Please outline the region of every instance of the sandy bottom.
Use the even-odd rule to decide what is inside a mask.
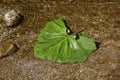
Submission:
[[[35,1],[29,0],[17,2],[14,0],[11,2],[7,2],[11,0],[4,0],[5,2],[0,1],[0,5],[4,8],[6,7],[4,6],[10,6],[14,9],[19,9],[24,17],[24,21],[21,24],[14,28],[10,28],[4,27],[5,28],[0,28],[0,44],[4,44],[10,42],[17,44],[19,48],[19,50],[13,55],[0,59],[0,80],[119,80],[120,78],[120,4],[119,0],[115,0],[110,2],[106,0],[96,1],[89,0],[85,2],[84,0],[76,0],[72,3],[71,3],[67,0],[53,0],[55,1],[47,0],[37,0]],[[38,35],[48,21],[55,19],[56,18],[61,18],[65,20],[68,24],[72,30],[74,32],[78,31],[84,28],[86,29],[82,32],[88,36],[95,38],[96,42],[97,42],[101,43],[96,51],[94,51],[87,61],[82,63],[73,63],[61,64],[53,62],[37,59],[34,56],[34,51],[33,53],[34,46],[37,41],[37,39]]]

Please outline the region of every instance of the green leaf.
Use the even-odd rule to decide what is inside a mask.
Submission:
[[[73,62],[82,62],[86,60],[87,60],[87,59],[92,52],[96,49],[95,40],[91,38],[85,36],[81,34],[80,35],[77,33],[73,35],[68,34],[67,31],[68,30],[70,31],[65,25],[63,21],[61,20],[63,19],[58,19],[51,21],[47,23],[45,27],[41,32],[39,35],[38,40],[38,41],[35,46],[34,49],[34,53],[35,57],[40,58],[46,60],[48,60],[62,63]]]

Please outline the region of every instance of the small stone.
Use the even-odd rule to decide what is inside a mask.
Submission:
[[[33,40],[29,40],[30,44],[32,41]]]
[[[75,0],[69,0],[69,2],[73,2]]]
[[[16,24],[16,22],[17,24],[20,18],[19,12],[20,14],[20,12],[15,10],[12,10],[8,11],[6,14],[5,12],[4,19],[4,20],[6,24],[6,26],[11,26]]]
[[[18,49],[18,47],[14,44],[10,43],[6,43],[8,44],[5,44],[1,46],[0,47],[0,59],[7,56],[14,54]]]
[[[18,32],[16,37],[19,38],[20,36]]]
[[[5,9],[1,10],[0,15],[0,27],[7,27],[5,26],[10,27],[15,27],[19,25],[19,24],[23,22],[24,19],[22,18],[24,18],[21,14],[19,10],[11,10],[13,9],[9,10],[3,10]]]

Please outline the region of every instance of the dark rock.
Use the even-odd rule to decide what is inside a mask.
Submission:
[[[0,47],[0,58],[2,58],[13,54],[20,48],[16,47],[18,46],[12,43],[8,43],[6,44],[5,44],[1,46]]]

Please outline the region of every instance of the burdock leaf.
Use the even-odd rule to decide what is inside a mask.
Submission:
[[[63,21],[61,20],[63,19],[57,19],[52,21],[51,21],[47,23],[43,30],[41,32],[38,37],[38,41],[35,46],[34,49],[34,53],[35,57],[40,58],[46,60],[48,60],[62,63],[73,62],[82,62],[88,59],[89,55],[96,49],[95,40],[92,38],[87,37],[81,34],[75,33],[77,34],[71,35],[67,33],[68,29],[70,31],[65,25]]]

